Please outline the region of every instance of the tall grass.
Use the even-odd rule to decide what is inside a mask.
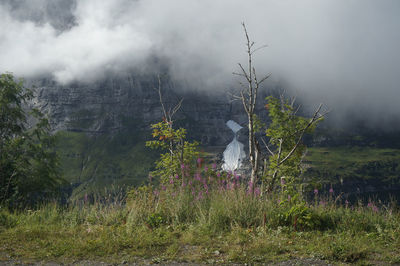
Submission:
[[[383,254],[381,260],[388,262],[396,262],[400,260],[391,250],[400,251],[400,215],[395,205],[384,205],[371,202],[366,205],[358,204],[352,206],[339,204],[331,194],[327,199],[316,195],[314,200],[308,203],[286,197],[281,194],[262,194],[260,187],[249,183],[237,174],[222,174],[210,169],[200,167],[181,176],[170,177],[166,184],[154,185],[150,184],[131,190],[126,197],[118,197],[117,201],[109,197],[85,197],[66,206],[61,206],[55,203],[46,204],[35,210],[13,211],[4,208],[0,208],[0,251],[13,252],[18,255],[36,259],[65,257],[70,258],[90,258],[114,256],[119,259],[121,254],[132,256],[156,257],[161,255],[165,258],[175,259],[184,257],[182,247],[199,246],[205,250],[214,249],[222,250],[224,259],[237,262],[250,262],[265,261],[266,256],[280,256],[294,252],[335,261],[350,262],[366,259],[377,253]],[[216,256],[208,251],[193,251],[189,260],[201,260]]]

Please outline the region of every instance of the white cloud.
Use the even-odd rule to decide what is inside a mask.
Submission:
[[[272,72],[274,80],[283,80],[293,89],[308,93],[333,105],[357,109],[385,110],[387,114],[398,114],[400,110],[396,103],[399,95],[400,57],[398,50],[400,46],[400,2],[396,0],[377,1],[373,0],[254,0],[110,0],[106,1],[86,0],[77,1],[70,11],[75,20],[70,28],[59,30],[51,20],[58,15],[30,11],[33,7],[29,0],[20,0],[19,13],[11,10],[7,5],[0,5],[0,71],[11,71],[21,76],[51,75],[62,84],[74,80],[92,80],[110,71],[121,71],[129,67],[141,68],[151,54],[168,59],[170,69],[175,78],[183,78],[210,87],[224,87],[234,79],[230,73],[236,69],[236,63],[245,59],[243,32],[239,23],[245,21],[252,37],[259,45],[266,44],[270,46],[256,55],[256,63],[260,72]],[[36,0],[36,8],[41,11],[51,0]],[[54,8],[47,12],[60,12],[60,17],[67,17],[63,8]],[[36,12],[36,22],[20,16]]]

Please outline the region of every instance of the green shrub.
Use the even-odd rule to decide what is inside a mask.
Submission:
[[[6,211],[0,211],[0,228],[3,227],[7,229],[12,228],[16,226],[18,222],[18,219],[13,215]]]
[[[335,222],[325,213],[321,213],[309,206],[304,202],[300,202],[292,205],[285,203],[280,205],[278,209],[278,213],[276,214],[279,226],[287,226],[292,228],[295,230],[322,230],[333,229],[335,226]]]
[[[154,213],[150,215],[149,215],[146,220],[146,224],[151,228],[156,228],[163,224],[165,224],[165,219],[162,214],[158,213]]]
[[[361,248],[347,241],[339,240],[330,244],[329,249],[330,259],[336,260],[348,263],[353,263],[357,261],[366,257],[366,251]]]

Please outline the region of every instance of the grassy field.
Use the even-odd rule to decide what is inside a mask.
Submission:
[[[396,205],[384,205],[371,202],[366,205],[338,205],[336,195],[332,194],[327,198],[322,198],[316,195],[313,201],[308,204],[300,200],[279,194],[261,194],[257,187],[251,190],[239,178],[223,177],[209,176],[209,172],[205,172],[190,181],[174,179],[166,185],[141,187],[131,191],[125,200],[117,201],[111,198],[83,199],[62,207],[55,204],[47,204],[36,210],[27,210],[11,212],[5,209],[0,209],[0,254],[2,262],[17,259],[24,262],[47,261],[67,263],[87,260],[114,263],[136,262],[143,263],[183,262],[214,263],[258,263],[294,260],[315,259],[337,264],[356,263],[361,265],[400,263],[400,215]]]
[[[400,149],[391,149],[364,147],[316,147],[310,148],[304,161],[308,169],[305,174],[306,177],[311,179],[315,182],[322,182],[326,184],[336,184],[347,181],[356,180],[373,180],[382,182],[382,184],[393,185],[399,184],[400,180]]]
[[[119,187],[134,186],[140,185],[146,178],[153,167],[155,158],[158,154],[145,147],[144,142],[147,136],[147,132],[136,131],[132,130],[118,133],[114,135],[109,134],[96,136],[88,136],[87,134],[78,132],[61,132],[57,133],[58,140],[56,149],[60,158],[61,168],[61,172],[64,178],[70,183],[74,185],[73,198],[83,197],[84,193],[98,193],[111,186]]]
[[[154,166],[154,162],[158,155],[157,151],[152,151],[143,144],[151,137],[149,132],[136,130],[132,126],[131,129],[114,134],[91,136],[81,132],[61,132],[57,133],[58,139],[57,150],[60,157],[62,175],[72,185],[73,191],[72,199],[82,197],[86,193],[98,193],[111,186],[119,187],[136,186],[145,182],[149,172]],[[350,188],[346,184],[357,182],[362,187],[369,185],[384,188],[395,186],[400,186],[400,149],[393,149],[351,146],[341,147],[314,147],[309,149],[304,162],[307,169],[304,174],[305,182],[311,185],[310,187],[328,188],[332,185],[337,187],[344,183],[344,190]],[[219,158],[218,154],[222,153],[225,147],[202,147],[203,155],[206,161],[214,161]]]

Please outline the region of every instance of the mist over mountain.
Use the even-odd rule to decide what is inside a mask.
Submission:
[[[50,78],[67,87],[74,82],[92,83],[109,75],[125,72],[159,73],[162,65],[175,80],[190,83],[190,87],[209,92],[217,91],[221,93],[238,85],[231,73],[237,70],[237,63],[245,61],[244,37],[240,22],[246,22],[251,37],[260,45],[267,44],[268,48],[259,51],[256,56],[256,65],[259,72],[273,74],[266,87],[280,86],[295,92],[302,100],[313,104],[324,102],[332,109],[331,120],[347,124],[349,115],[362,120],[375,127],[395,127],[400,113],[398,102],[400,69],[400,33],[398,29],[400,24],[400,2],[396,0],[375,1],[371,0],[286,1],[262,0],[241,1],[223,0],[218,1],[204,0],[123,0],[103,1],[87,0],[83,1],[65,0],[1,0],[0,5],[0,50],[0,71],[10,71],[21,77],[33,79]]]

